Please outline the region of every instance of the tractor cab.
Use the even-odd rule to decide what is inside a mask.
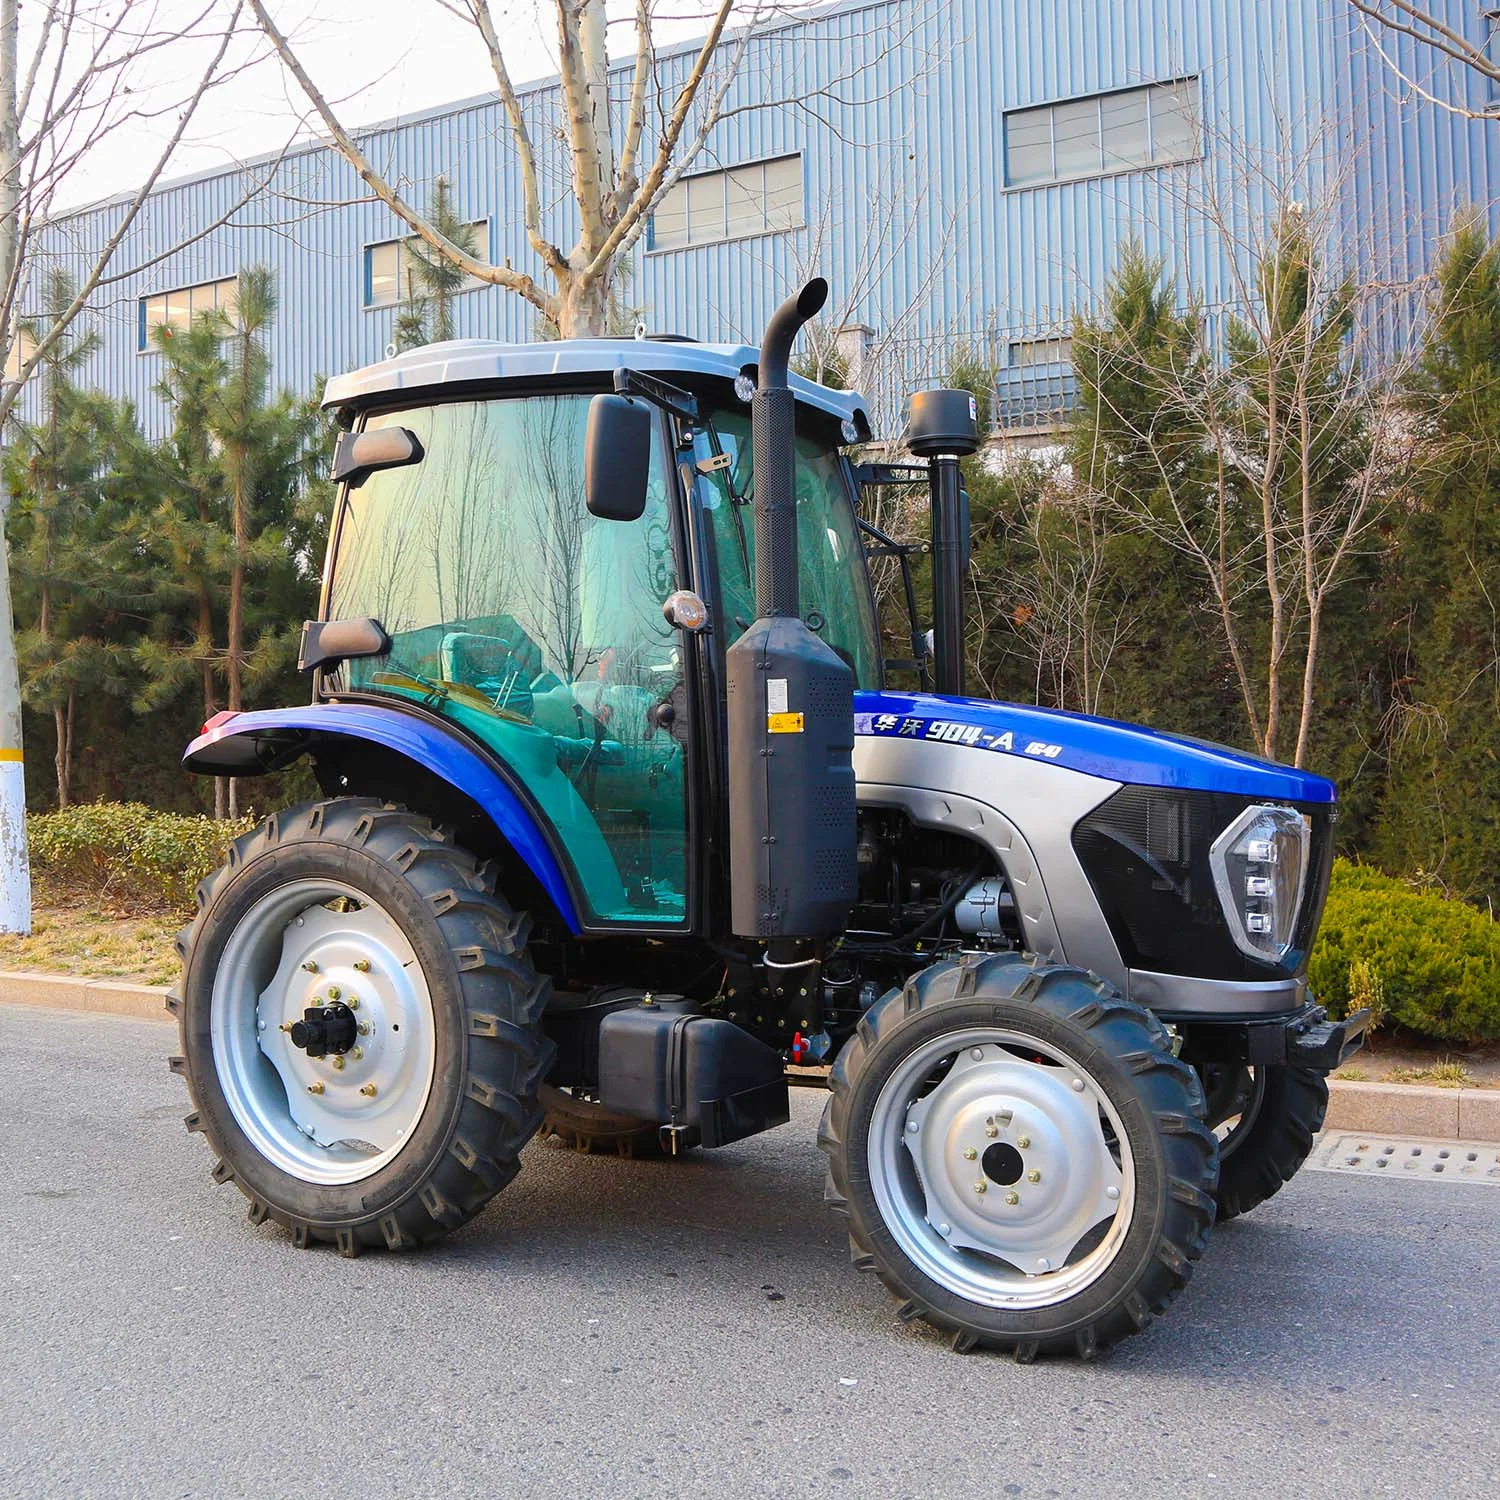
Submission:
[[[346,426],[336,472],[345,482],[334,520],[318,639],[327,654],[311,662],[317,702],[396,704],[443,720],[494,757],[552,834],[585,928],[682,929],[701,919],[713,864],[692,854],[710,844],[722,777],[725,654],[755,619],[756,538],[750,404],[758,350],[677,342],[593,340],[562,346],[508,346],[471,342],[423,347],[329,384],[326,400]],[[847,445],[870,435],[860,398],[793,378],[798,571],[804,620],[847,664],[859,689],[882,686],[882,651]],[[379,624],[355,654],[337,656],[328,635],[361,620]]]

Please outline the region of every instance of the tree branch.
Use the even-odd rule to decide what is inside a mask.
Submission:
[[[376,196],[423,241],[475,279],[515,291],[548,317],[556,319],[559,299],[546,293],[530,276],[507,267],[485,264],[444,236],[402,198],[369,161],[303,67],[289,43],[270,16],[262,0],[248,0],[262,28],[288,70],[297,81],[341,152]]]

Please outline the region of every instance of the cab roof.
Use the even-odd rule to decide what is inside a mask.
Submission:
[[[328,380],[322,402],[325,408],[367,404],[395,393],[419,393],[445,386],[514,382],[522,383],[592,376],[610,377],[617,369],[631,369],[669,381],[675,379],[691,385],[705,378],[732,382],[743,371],[754,375],[760,351],[747,345],[697,343],[689,340],[594,338],[517,344],[485,340],[456,340],[425,345]],[[834,390],[792,374],[789,383],[799,400],[838,419],[854,420],[866,434],[871,430],[864,398],[852,392]]]

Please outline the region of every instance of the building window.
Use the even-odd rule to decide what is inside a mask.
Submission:
[[[188,328],[195,318],[218,310],[232,321],[237,300],[238,277],[231,277],[141,298],[138,305],[138,347],[143,352],[153,347],[153,334],[158,327],[165,327],[174,331]]]
[[[802,161],[799,154],[683,177],[663,195],[651,217],[649,249],[658,251],[796,229],[804,225]]]
[[[1068,336],[1054,336],[1013,342],[1009,346],[1010,366],[1024,368],[1070,364],[1072,355],[1072,339]]]
[[[1188,78],[1144,87],[1067,100],[1039,107],[1010,111],[1005,115],[1006,179],[1009,186],[1031,185],[1196,159],[1201,155],[1198,78]]]
[[[409,291],[409,273],[416,259],[413,247],[426,248],[417,235],[369,245],[364,250],[364,303],[367,308],[392,306],[402,301]],[[466,226],[472,236],[475,259],[490,263],[490,227],[488,219],[479,219]],[[487,284],[472,276],[466,276],[459,290],[467,291]]]
[[[1484,35],[1481,49],[1484,60],[1493,69],[1500,71],[1500,6],[1486,5],[1481,13]],[[1485,80],[1488,105],[1492,113],[1500,104],[1500,78],[1488,75]]]
[[[22,328],[17,328],[4,364],[3,378],[7,381],[14,382],[20,381],[25,363],[36,350],[37,342]]]

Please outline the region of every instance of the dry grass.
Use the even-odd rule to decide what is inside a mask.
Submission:
[[[1385,1074],[1383,1081],[1393,1083],[1418,1083],[1450,1088],[1458,1088],[1472,1085],[1475,1081],[1465,1064],[1448,1057],[1425,1067],[1395,1066]]]
[[[27,937],[0,935],[0,969],[61,972],[88,978],[115,978],[144,984],[167,984],[177,977],[179,965],[172,943],[183,922],[181,915],[119,916],[100,911],[98,904],[81,901],[55,905],[38,905],[33,914],[33,933]]]

